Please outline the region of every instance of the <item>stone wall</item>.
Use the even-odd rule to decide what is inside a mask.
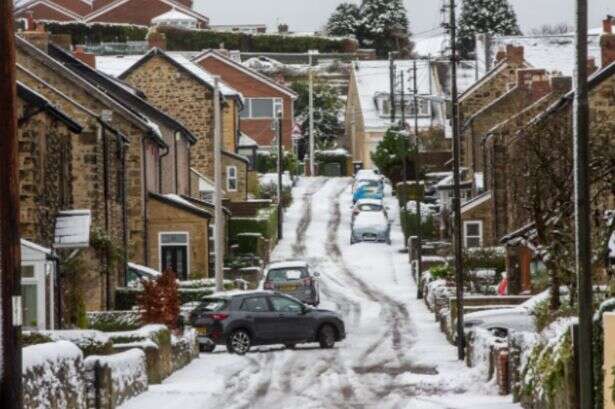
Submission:
[[[222,159],[224,185],[223,188],[226,194],[225,196],[232,202],[239,202],[247,200],[247,190],[248,186],[247,171],[247,163],[233,155],[230,155],[223,152]],[[237,170],[237,189],[231,192],[228,188],[228,166],[235,166]]]
[[[213,94],[212,90],[199,82],[185,71],[179,69],[161,56],[154,56],[122,79],[138,88],[146,95],[149,102],[174,118],[178,120],[192,132],[199,141],[191,149],[190,166],[206,176],[213,178]]]
[[[82,353],[76,345],[66,341],[41,344],[27,347],[23,349],[23,399],[24,409],[81,409],[86,408],[86,384]]]
[[[71,139],[73,135],[64,125],[42,113],[34,116],[20,126],[18,133],[19,145],[20,218],[20,228],[22,237],[41,245],[49,247],[53,244],[55,220],[58,211],[68,208],[72,202],[71,164],[69,160],[71,153]],[[36,107],[25,107],[20,104],[17,117],[22,118],[25,110],[36,109]]]

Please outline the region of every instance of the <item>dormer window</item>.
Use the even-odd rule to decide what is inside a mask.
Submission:
[[[380,113],[380,116],[385,117],[390,117],[391,111],[391,103],[389,95],[376,97],[376,104]],[[429,100],[421,97],[417,98],[419,112],[418,113],[419,117],[431,117],[431,105]],[[414,98],[410,95],[406,95],[405,100],[406,108],[405,113],[407,118],[411,118],[415,115]],[[401,103],[402,99],[400,95],[396,97],[396,111],[395,115],[397,119],[401,118]]]

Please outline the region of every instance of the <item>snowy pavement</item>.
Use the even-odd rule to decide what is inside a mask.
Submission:
[[[397,219],[392,226],[392,245],[367,243],[350,246],[351,179],[303,178],[293,190],[294,202],[285,215],[284,238],[275,249],[273,259],[306,258],[321,275],[322,308],[337,310],[345,317],[348,337],[331,350],[321,350],[315,345],[300,346],[295,350],[287,350],[282,346],[258,347],[246,356],[228,355],[222,347],[211,354],[203,354],[187,367],[171,376],[161,385],[153,385],[148,392],[124,404],[121,409],[165,408],[170,409],[245,408],[288,408],[469,409],[515,409],[519,407],[510,403],[510,397],[497,397],[495,385],[485,383],[480,377],[480,371],[470,369],[456,359],[456,349],[447,342],[424,304],[416,299],[416,286],[411,278],[407,255],[399,252],[404,240]],[[390,215],[398,215],[396,201],[389,197]]]

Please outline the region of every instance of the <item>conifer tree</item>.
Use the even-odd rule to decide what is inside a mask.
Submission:
[[[462,9],[459,24],[459,38],[461,51],[463,56],[467,57],[469,53],[473,52],[475,47],[475,35],[483,33],[488,34],[515,35],[521,34],[517,21],[516,15],[508,0],[463,0]]]
[[[357,36],[362,45],[373,48],[380,57],[386,57],[389,51],[401,51],[402,57],[410,53],[410,36],[407,12],[402,0],[364,0],[361,6],[360,11],[361,18],[357,33]]]
[[[329,19],[327,25],[327,31],[329,35],[336,36],[348,36],[356,34],[360,18],[359,7],[352,3],[341,3],[336,9]]]

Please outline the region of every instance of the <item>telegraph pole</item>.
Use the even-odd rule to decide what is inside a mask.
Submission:
[[[214,77],[214,181],[215,185],[214,200],[215,213],[214,240],[215,264],[215,277],[216,291],[224,291],[223,263],[224,251],[224,216],[222,206],[222,163],[221,152],[222,148],[221,123],[221,113],[219,77]]]
[[[415,164],[415,180],[417,192],[419,191],[420,183],[419,170],[419,140],[418,117],[418,98],[417,75],[417,65],[416,58],[413,62],[413,86],[414,122],[414,126],[415,144],[416,148],[414,166]],[[421,198],[417,193],[416,202],[416,213],[418,221],[417,238],[417,298],[422,300],[423,296],[421,283],[422,277],[422,225],[421,202]],[[421,186],[420,191],[424,191]]]
[[[390,90],[390,117],[391,125],[395,123],[396,110],[395,107],[395,73],[394,56],[394,52],[390,51],[388,55],[389,57],[389,68]]]
[[[13,4],[12,0],[1,0],[0,5],[0,17],[4,22],[0,27],[0,95],[4,96],[0,100],[0,147],[0,209],[0,310],[1,320],[0,339],[1,343],[0,354],[0,406],[4,409],[22,409],[22,357],[20,341],[21,323],[21,304],[20,268],[21,264],[19,222],[19,200],[16,108],[17,104],[15,62]]]
[[[309,146],[310,154],[309,158],[310,166],[310,176],[315,176],[315,164],[314,151],[315,147],[314,138],[314,87],[313,70],[312,63],[313,65],[312,56],[316,53],[312,50],[308,50],[309,70]]]
[[[573,118],[574,128],[574,178],[575,200],[576,250],[576,268],[578,295],[579,334],[578,339],[578,377],[580,386],[579,401],[581,408],[593,408],[593,398],[592,309],[591,243],[590,208],[588,168],[589,156],[589,119],[587,71],[587,19],[588,7],[587,0],[576,0],[576,58],[574,112]]]
[[[451,47],[451,89],[452,111],[453,155],[453,164],[454,196],[452,200],[454,223],[454,248],[456,287],[457,305],[457,340],[458,356],[459,360],[464,360],[465,356],[465,349],[464,322],[463,324],[464,314],[463,310],[464,302],[464,287],[462,260],[461,217],[460,204],[460,146],[458,102],[457,75],[456,13],[456,4],[455,0],[450,0],[450,19],[449,24]]]
[[[277,218],[278,240],[283,238],[283,203],[282,199],[283,189],[282,183],[283,165],[283,145],[282,140],[283,136],[282,127],[283,122],[282,119],[282,112],[276,113],[277,119],[278,144],[277,167],[278,176],[277,191],[277,197],[278,201],[277,206]]]

